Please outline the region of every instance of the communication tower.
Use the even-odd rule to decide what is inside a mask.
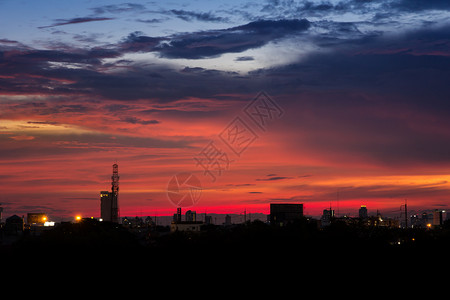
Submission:
[[[118,164],[113,164],[113,173],[111,179],[112,179],[111,186],[112,186],[111,191],[110,198],[111,196],[111,221],[117,223],[119,223],[119,219],[120,217],[118,200],[119,186],[119,185]]]

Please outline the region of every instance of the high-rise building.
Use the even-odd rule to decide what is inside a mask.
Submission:
[[[111,221],[111,203],[110,192],[106,191],[102,191],[100,192],[101,210],[101,219],[105,221]]]
[[[359,210],[359,218],[363,219],[367,219],[368,217],[368,212],[366,206],[367,205],[361,205],[360,209]]]
[[[196,211],[194,211],[188,210],[187,212],[186,210],[185,217],[185,221],[189,222],[193,222],[196,221]]]
[[[111,192],[104,191],[100,192],[101,208],[101,216],[102,220],[111,222],[118,223],[120,218],[118,200],[119,184],[118,165],[113,163],[113,174],[111,177],[112,182],[111,183]]]
[[[270,220],[271,224],[284,225],[287,223],[303,217],[303,204],[281,203],[270,203]]]
[[[443,224],[446,219],[446,212],[447,211],[443,210],[436,209],[433,213],[433,221],[432,225],[436,226],[440,226],[443,225]]]
[[[227,214],[225,217],[225,220],[224,224],[225,226],[229,226],[232,225],[231,216]]]
[[[328,226],[331,224],[332,220],[335,216],[335,211],[330,208],[328,211],[328,209],[324,209],[323,212],[323,214],[321,218],[321,226],[323,227]]]
[[[173,222],[181,222],[182,218],[182,211],[181,207],[178,207],[177,209],[177,213],[173,215]]]

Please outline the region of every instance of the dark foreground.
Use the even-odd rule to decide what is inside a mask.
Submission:
[[[343,223],[337,223],[320,230],[316,225],[303,220],[281,227],[271,226],[259,221],[228,227],[210,225],[203,228],[201,233],[187,233],[183,232],[169,233],[167,228],[148,228],[130,229],[116,224],[86,220],[79,223],[62,224],[35,236],[26,233],[12,245],[0,246],[0,254],[6,263],[16,265],[21,263],[30,264],[59,264],[100,268],[119,266],[138,266],[143,269],[148,267],[154,272],[161,270],[187,270],[195,268],[226,268],[232,265],[241,265],[245,268],[256,266],[274,268],[280,273],[291,270],[319,269],[324,271],[351,266],[397,266],[401,264],[427,264],[433,261],[447,260],[447,256],[450,252],[450,227],[448,223],[437,229],[400,229],[354,226],[350,226]]]

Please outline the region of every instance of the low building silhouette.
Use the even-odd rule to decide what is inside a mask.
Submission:
[[[179,222],[172,222],[170,226],[170,231],[173,232],[180,231],[199,232],[201,231],[201,227],[204,223],[200,221],[181,221]]]
[[[286,224],[295,220],[303,218],[303,204],[283,203],[270,203],[270,223],[281,226],[286,225]]]
[[[188,210],[185,214],[185,221],[182,221],[182,212],[181,207],[177,207],[177,213],[173,215],[173,220],[170,226],[170,231],[172,232],[183,231],[196,232],[200,232],[201,228],[201,227],[204,223],[200,221],[196,221],[196,212],[194,211]]]
[[[5,225],[4,230],[7,235],[19,235],[23,233],[24,227],[24,218],[16,215],[7,218],[5,222]]]

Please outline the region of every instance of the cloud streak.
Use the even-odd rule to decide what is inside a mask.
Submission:
[[[174,15],[178,18],[185,21],[190,21],[195,20],[205,22],[227,22],[228,20],[229,19],[223,17],[217,16],[210,12],[205,13],[199,12],[190,11],[173,9],[169,11],[169,13]]]
[[[37,27],[40,29],[50,28],[60,26],[67,25],[84,23],[91,22],[114,20],[114,18],[100,17],[78,17],[80,18],[64,19],[58,19],[55,21],[57,22],[50,25],[43,26]]]

